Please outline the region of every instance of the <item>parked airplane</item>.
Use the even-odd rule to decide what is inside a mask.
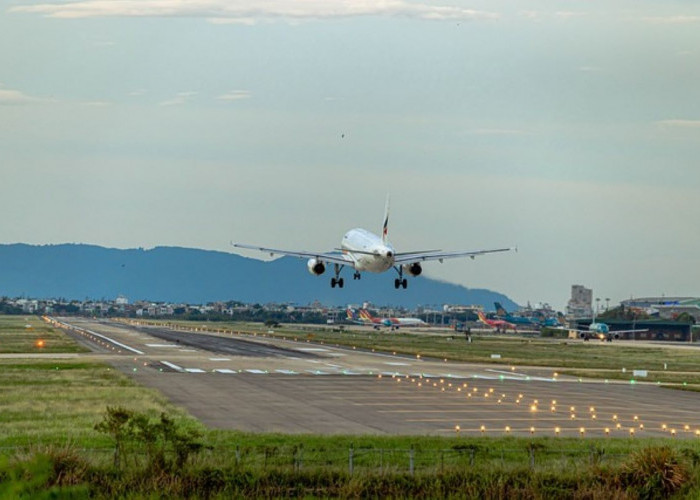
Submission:
[[[492,327],[499,331],[499,330],[506,331],[506,329],[516,329],[516,325],[507,321],[503,320],[497,320],[489,319],[485,316],[483,312],[477,310],[477,315],[480,322]]]
[[[508,322],[518,325],[537,327],[554,327],[560,325],[557,319],[552,317],[536,316],[523,316],[513,315],[507,312],[505,308],[498,302],[494,303],[496,311],[496,315],[500,318]]]
[[[234,247],[256,250],[268,253],[272,256],[276,254],[308,258],[307,267],[310,273],[318,276],[325,272],[327,264],[333,263],[335,276],[331,280],[331,288],[343,288],[344,281],[339,272],[346,266],[352,267],[355,271],[352,279],[360,279],[363,271],[380,273],[393,268],[399,275],[394,281],[394,288],[407,288],[407,280],[404,276],[404,272],[414,277],[422,273],[422,262],[437,260],[441,262],[446,259],[465,257],[475,258],[476,256],[513,250],[509,248],[469,251],[455,251],[425,250],[405,252],[396,252],[388,239],[389,198],[387,198],[381,237],[361,228],[352,229],[345,234],[341,242],[341,247],[334,250],[342,252],[317,252],[276,249],[245,244],[233,244]]]
[[[372,326],[376,329],[379,329],[382,325],[381,321],[379,321],[379,318],[369,319],[362,315],[358,315],[357,311],[349,307],[346,311],[347,319],[352,322],[356,324],[367,326]]]
[[[410,326],[414,327],[429,326],[426,322],[418,318],[404,317],[389,317],[383,318],[375,317],[366,309],[360,309],[359,314],[352,309],[348,308],[346,312],[349,320],[359,324],[367,325],[371,325],[378,329],[381,326],[385,326],[393,329],[397,329]]]

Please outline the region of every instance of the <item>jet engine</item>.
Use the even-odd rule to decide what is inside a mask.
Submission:
[[[401,267],[403,267],[403,271],[415,277],[415,276],[419,276],[422,272],[422,266],[418,263],[413,263],[411,264],[405,264]]]
[[[307,267],[309,272],[310,273],[317,276],[323,274],[325,271],[325,264],[321,261],[314,258],[310,258],[307,263]]]

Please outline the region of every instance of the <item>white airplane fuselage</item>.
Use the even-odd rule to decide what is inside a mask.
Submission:
[[[355,262],[355,269],[358,271],[366,271],[378,273],[386,271],[394,266],[395,251],[392,245],[388,242],[384,243],[381,237],[364,229],[356,228],[347,232],[342,239],[341,246],[343,253],[350,255]]]

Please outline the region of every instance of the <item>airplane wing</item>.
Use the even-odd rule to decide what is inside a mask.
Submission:
[[[634,329],[632,330],[610,330],[609,333],[619,334],[622,333],[629,333],[646,332],[649,330],[647,329]]]
[[[351,256],[345,254],[323,253],[319,253],[304,251],[296,251],[270,248],[244,244],[232,243],[233,246],[239,248],[255,250],[270,254],[270,256],[281,255],[292,256],[302,258],[315,258],[326,262],[330,262],[354,267],[355,263]]]
[[[514,250],[516,248],[502,248],[500,249],[495,249],[472,251],[454,251],[450,252],[438,251],[421,251],[397,254],[395,258],[395,264],[401,264],[422,261],[442,260],[447,259],[466,257],[474,258],[477,256],[493,253],[504,252]]]

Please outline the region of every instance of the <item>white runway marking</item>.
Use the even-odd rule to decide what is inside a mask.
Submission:
[[[209,358],[210,361],[230,361],[230,358]]]
[[[148,347],[159,348],[165,348],[180,347],[179,345],[173,344],[144,344]]]
[[[281,374],[294,375],[298,374],[299,373],[292,370],[278,369],[274,371]]]
[[[249,373],[256,374],[266,374],[267,372],[267,371],[256,369],[246,369],[245,371]]]
[[[206,373],[205,370],[197,368],[186,368],[185,371],[189,373]]]
[[[397,362],[385,362],[386,365],[397,366],[410,366],[410,364],[409,363]]]
[[[161,363],[178,372],[184,372],[184,370],[183,368],[179,366],[174,364],[167,361],[161,361]]]
[[[214,371],[219,373],[226,374],[237,374],[238,372],[234,370],[228,369],[215,369]]]
[[[327,352],[328,350],[329,349],[321,348],[308,347],[305,347],[301,348],[296,349],[300,351],[315,352]]]

